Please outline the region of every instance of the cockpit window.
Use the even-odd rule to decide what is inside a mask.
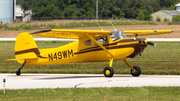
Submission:
[[[122,38],[127,38],[127,36],[125,35],[123,31],[111,31],[111,34],[110,35],[113,40],[114,41],[118,40]]]
[[[109,43],[107,37],[107,36],[103,37],[94,39],[97,41],[101,44],[108,44]],[[95,45],[97,45],[96,42]]]
[[[95,40],[99,42],[101,44],[108,44],[109,43],[106,35],[105,37],[95,38]],[[87,40],[87,42],[86,40],[84,44],[90,46],[91,46],[91,40]],[[96,43],[93,44],[98,45]]]

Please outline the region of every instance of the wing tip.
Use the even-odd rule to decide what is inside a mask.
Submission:
[[[16,61],[18,59],[8,59],[5,61]]]
[[[48,32],[52,31],[52,29],[45,29],[47,30],[42,30],[30,33],[31,34],[37,34],[41,33]]]

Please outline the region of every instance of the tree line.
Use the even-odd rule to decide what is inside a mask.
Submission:
[[[180,3],[180,0],[98,0],[98,15],[99,17],[116,18],[136,18],[139,20],[149,20],[151,19],[151,15],[150,14],[159,10],[165,9],[169,10],[173,10],[176,9],[175,6],[175,4]],[[95,17],[96,15],[96,0],[17,0],[17,2],[21,4],[22,9],[24,9],[24,11],[32,10],[33,14],[32,17],[66,17],[70,16],[77,17]]]

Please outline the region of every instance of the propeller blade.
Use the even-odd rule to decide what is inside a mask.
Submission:
[[[155,44],[151,42],[147,42],[148,45],[152,45],[152,46],[156,47],[156,44]]]

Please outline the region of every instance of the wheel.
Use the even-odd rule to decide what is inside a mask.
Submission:
[[[105,67],[103,72],[105,77],[112,77],[114,75],[114,71],[112,67]]]
[[[141,70],[139,66],[133,66],[134,70],[135,68],[135,73],[131,68],[131,72],[132,76],[137,77],[141,74]]]
[[[20,71],[16,71],[16,75],[19,76],[20,76],[21,72]]]

